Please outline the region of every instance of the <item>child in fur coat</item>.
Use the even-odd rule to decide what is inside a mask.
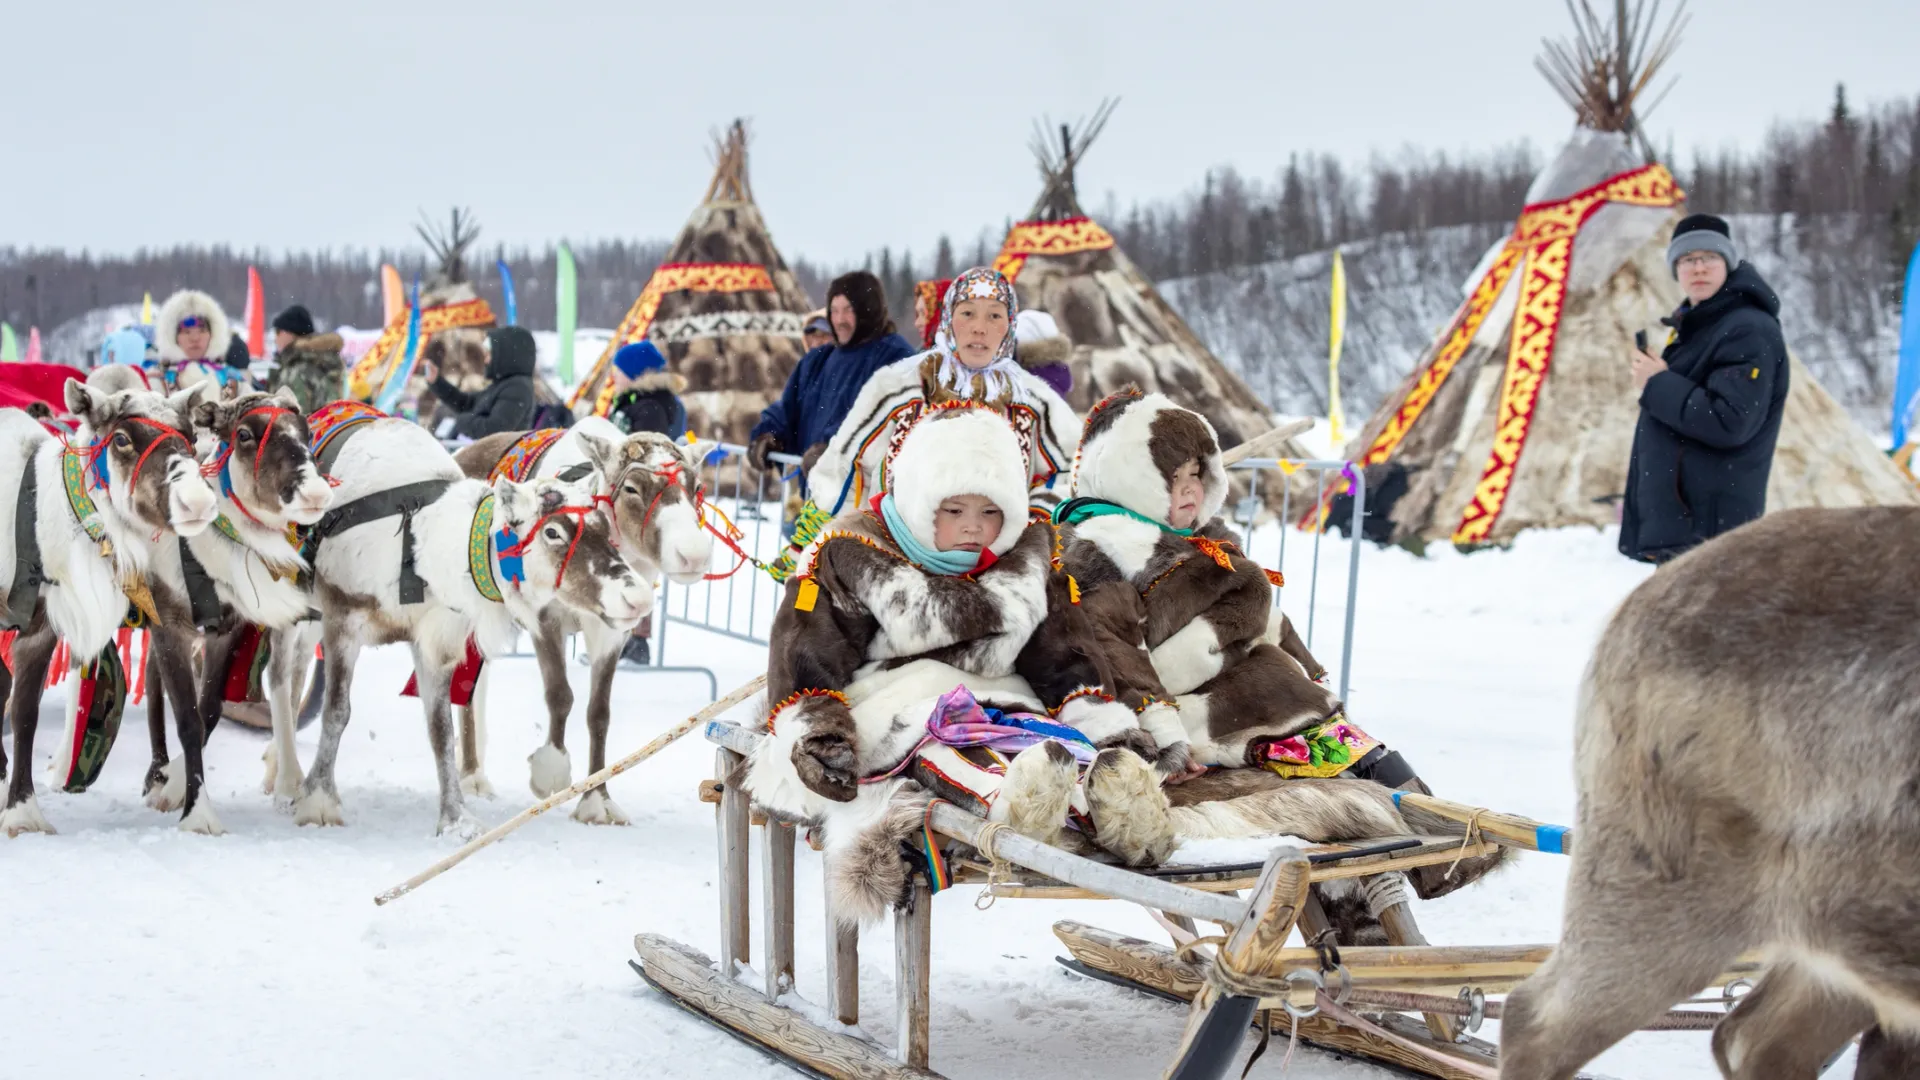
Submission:
[[[877,917],[908,881],[897,841],[918,828],[928,792],[1040,839],[1055,840],[1073,808],[1100,817],[1076,787],[1080,762],[1115,747],[1108,769],[1116,785],[1159,786],[1146,762],[1162,754],[1129,710],[1106,694],[1069,586],[1054,566],[1055,532],[1048,520],[1027,517],[1027,452],[1005,419],[990,409],[959,403],[932,409],[913,426],[888,465],[886,488],[861,509],[836,518],[804,555],[773,626],[768,680],[770,736],[749,763],[746,781],[758,803],[780,816],[824,824],[830,877],[842,918]],[[957,703],[968,719],[988,728],[987,708],[1016,718],[991,745],[951,745],[934,738],[930,716]],[[1026,739],[1034,731],[1059,737]]]

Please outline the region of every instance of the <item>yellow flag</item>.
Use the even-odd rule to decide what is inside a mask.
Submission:
[[[398,270],[390,264],[382,264],[381,276],[383,299],[383,326],[393,324],[406,310],[406,292]]]
[[[1338,371],[1346,319],[1346,281],[1341,253],[1337,249],[1333,255],[1332,266],[1329,381],[1329,413],[1330,439],[1337,454],[1344,441],[1344,418],[1340,398],[1339,375]]]
[[[154,321],[154,310],[150,292],[143,295],[141,318],[141,325],[152,325]]]

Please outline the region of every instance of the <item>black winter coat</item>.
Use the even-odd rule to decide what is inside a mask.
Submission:
[[[609,411],[609,419],[623,432],[651,431],[664,434],[676,441],[684,439],[687,428],[687,415],[684,405],[672,389],[664,387],[629,390],[617,397]]]
[[[429,386],[437,397],[457,414],[452,434],[476,439],[504,431],[526,430],[532,426],[536,402],[533,378],[535,360],[529,336],[525,349],[514,347],[502,348],[502,342],[496,339],[487,372],[490,384],[474,395],[461,390],[440,375]]]
[[[1778,318],[1779,298],[1747,262],[1734,269],[1722,290],[1696,307],[1686,302],[1667,321],[1676,331],[1663,356],[1669,371],[1655,374],[1644,387],[1627,479],[1619,546],[1623,555],[1659,563],[1764,514],[1768,478],[1789,387],[1788,357]]]

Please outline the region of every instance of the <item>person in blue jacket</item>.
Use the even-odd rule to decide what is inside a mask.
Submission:
[[[834,280],[828,291],[828,315],[833,331],[833,343],[813,349],[801,358],[788,380],[782,395],[764,410],[749,439],[749,462],[763,470],[768,467],[768,453],[778,451],[816,458],[839,427],[868,378],[878,370],[917,351],[894,328],[879,279],[867,271],[853,271]]]

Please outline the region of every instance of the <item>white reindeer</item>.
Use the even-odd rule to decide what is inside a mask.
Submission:
[[[655,582],[663,573],[677,584],[699,583],[710,565],[714,543],[699,511],[699,466],[713,443],[684,444],[652,431],[625,435],[608,420],[585,417],[542,454],[532,470],[532,478],[572,476],[589,472],[597,497],[610,504],[618,531],[620,554],[642,582]],[[531,787],[535,795],[546,796],[572,785],[571,761],[563,739],[574,696],[564,667],[566,635],[580,632],[592,662],[586,719],[590,738],[589,771],[605,767],[611,685],[628,632],[557,603],[544,608],[531,632],[549,711],[548,740],[529,757]],[[461,741],[462,788],[470,794],[492,794],[484,769],[486,737],[484,682],[465,713]],[[491,435],[461,450],[454,457],[470,477],[487,477],[525,432]],[[626,825],[630,820],[601,786],[583,795],[572,817],[582,823]]]
[[[295,807],[298,824],[341,824],[343,819],[334,777],[339,742],[350,716],[353,667],[363,644],[409,642],[437,765],[440,795],[439,831],[471,836],[479,826],[465,808],[456,768],[449,698],[452,675],[472,638],[485,656],[510,648],[516,626],[536,626],[540,611],[556,601],[619,628],[632,628],[649,608],[651,590],[632,573],[615,548],[612,525],[587,484],[545,480],[527,484],[465,480],[453,460],[425,430],[404,420],[382,419],[361,426],[341,449],[330,470],[341,482],[329,521],[323,520],[314,568],[325,655],[324,725],[318,752]],[[369,517],[360,510],[419,483],[430,497],[410,515]],[[277,641],[275,652],[294,665],[307,649]],[[414,569],[424,586],[417,598],[406,594],[406,567]],[[294,765],[290,754],[278,768]]]
[[[146,390],[105,393],[70,379],[65,388],[66,404],[83,423],[70,445],[54,438],[22,411],[0,409],[0,475],[17,478],[9,498],[0,499],[0,578],[6,584],[10,619],[22,630],[15,643],[8,705],[16,759],[0,821],[6,835],[54,831],[37,806],[30,763],[47,669],[57,642],[65,639],[77,666],[105,649],[128,614],[129,602],[166,608],[150,629],[153,646],[169,658],[176,683],[167,687],[180,701],[189,698],[189,632],[167,623],[172,599],[149,588],[151,538],[169,531],[188,537],[206,529],[216,517],[216,496],[199,471],[186,414],[195,393],[189,389],[167,397]],[[203,736],[195,709],[177,717],[185,761],[181,829],[208,834],[221,831],[209,801],[201,797]],[[38,551],[22,551],[23,539]]]

